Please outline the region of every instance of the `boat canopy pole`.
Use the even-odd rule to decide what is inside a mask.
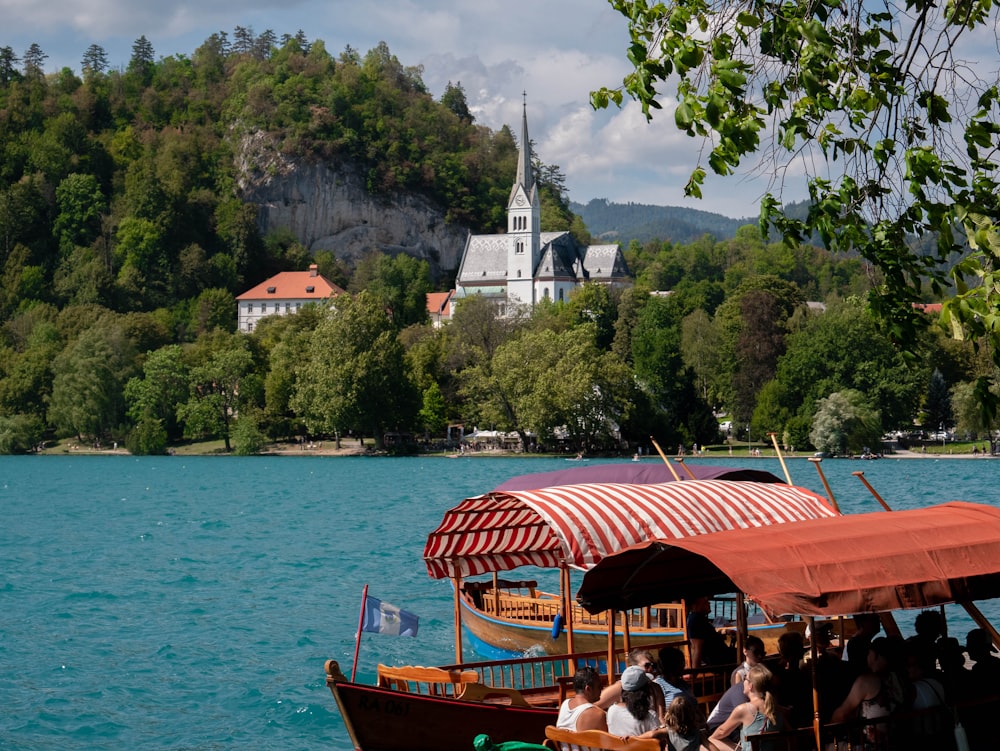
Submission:
[[[675,481],[681,481],[680,477],[667,458],[656,440],[650,435],[650,440],[663,461],[667,466]]]
[[[813,707],[813,727],[817,748],[824,748],[821,739],[821,728],[820,701],[817,678],[818,648],[816,634],[816,624],[814,616],[806,616],[807,628],[810,634],[810,666],[811,688]]]
[[[994,626],[987,619],[973,601],[961,602],[966,611],[979,627],[985,630],[990,634],[993,645],[1000,645],[1000,634]]]
[[[740,591],[736,591],[736,615],[737,649],[737,662],[742,662],[748,630],[748,624],[744,594]]]
[[[454,577],[454,608],[455,634],[456,664],[462,664],[463,658],[461,624],[461,592],[462,580],[460,575],[456,574]]]
[[[567,654],[575,654],[573,604],[571,597],[571,573],[568,565],[564,562],[560,570],[560,595],[563,609],[567,643]],[[576,669],[576,662],[571,660],[569,666],[569,675],[575,675]]]
[[[820,466],[822,459],[819,457],[810,457],[809,461],[815,465],[827,494],[827,497],[835,511],[839,514],[840,510],[826,477]]]
[[[879,503],[885,511],[889,511],[893,510],[889,506],[879,494],[867,480],[864,476],[864,471],[855,471],[851,474],[858,477]]]
[[[767,434],[770,436],[784,473],[788,485],[793,485],[793,483],[787,466],[777,440],[777,435],[774,431]]]
[[[615,682],[616,678],[615,647],[615,611],[612,609],[607,612],[608,636],[608,642],[607,646],[608,652],[607,656],[608,660],[607,664],[608,682],[609,686]]]
[[[493,592],[492,594],[494,602],[494,613],[496,617],[500,617],[500,603],[499,582],[498,571],[492,571],[492,584]]]

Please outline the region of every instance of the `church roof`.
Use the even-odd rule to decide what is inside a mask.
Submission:
[[[589,279],[593,281],[609,281],[613,279],[619,279],[629,276],[628,271],[618,245],[609,244],[591,245],[584,250],[584,259],[583,264],[589,275]]]
[[[458,276],[458,282],[466,286],[491,281],[501,280],[506,281],[508,266],[508,237],[503,234],[490,234],[486,235],[471,235],[467,242]]]

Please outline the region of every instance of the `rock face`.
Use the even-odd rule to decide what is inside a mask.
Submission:
[[[309,251],[328,250],[352,267],[367,251],[377,250],[392,255],[403,253],[429,261],[434,278],[457,270],[469,231],[466,227],[447,224],[442,210],[426,198],[412,193],[399,193],[389,196],[374,196],[366,190],[363,171],[351,164],[326,164],[292,159],[280,153],[268,136],[258,133],[242,137],[237,158],[238,185],[243,199],[259,206],[258,224],[262,234],[280,228],[289,229]]]

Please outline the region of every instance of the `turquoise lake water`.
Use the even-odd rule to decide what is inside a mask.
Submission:
[[[377,663],[438,665],[454,659],[450,584],[429,579],[421,557],[425,539],[449,507],[519,474],[568,468],[563,460],[530,458],[388,458],[300,457],[0,457],[0,748],[30,751],[79,749],[260,750],[352,749],[324,679],[323,660],[337,658],[347,671],[352,663],[362,590],[421,616],[417,639],[363,634],[359,659],[358,680],[372,682]],[[822,466],[845,514],[881,509],[852,471],[860,471],[896,510],[959,499],[1000,505],[1000,460],[887,459],[875,462],[825,461]],[[817,470],[802,458],[787,461],[795,483],[823,493]],[[706,460],[702,463],[763,468],[783,476],[777,459]],[[956,614],[951,633],[962,636],[971,623]],[[1000,611],[994,600],[982,608],[995,622]]]

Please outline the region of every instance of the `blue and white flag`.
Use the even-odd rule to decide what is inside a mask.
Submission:
[[[415,637],[418,630],[418,616],[409,612],[370,596],[365,599],[365,608],[361,631]]]

